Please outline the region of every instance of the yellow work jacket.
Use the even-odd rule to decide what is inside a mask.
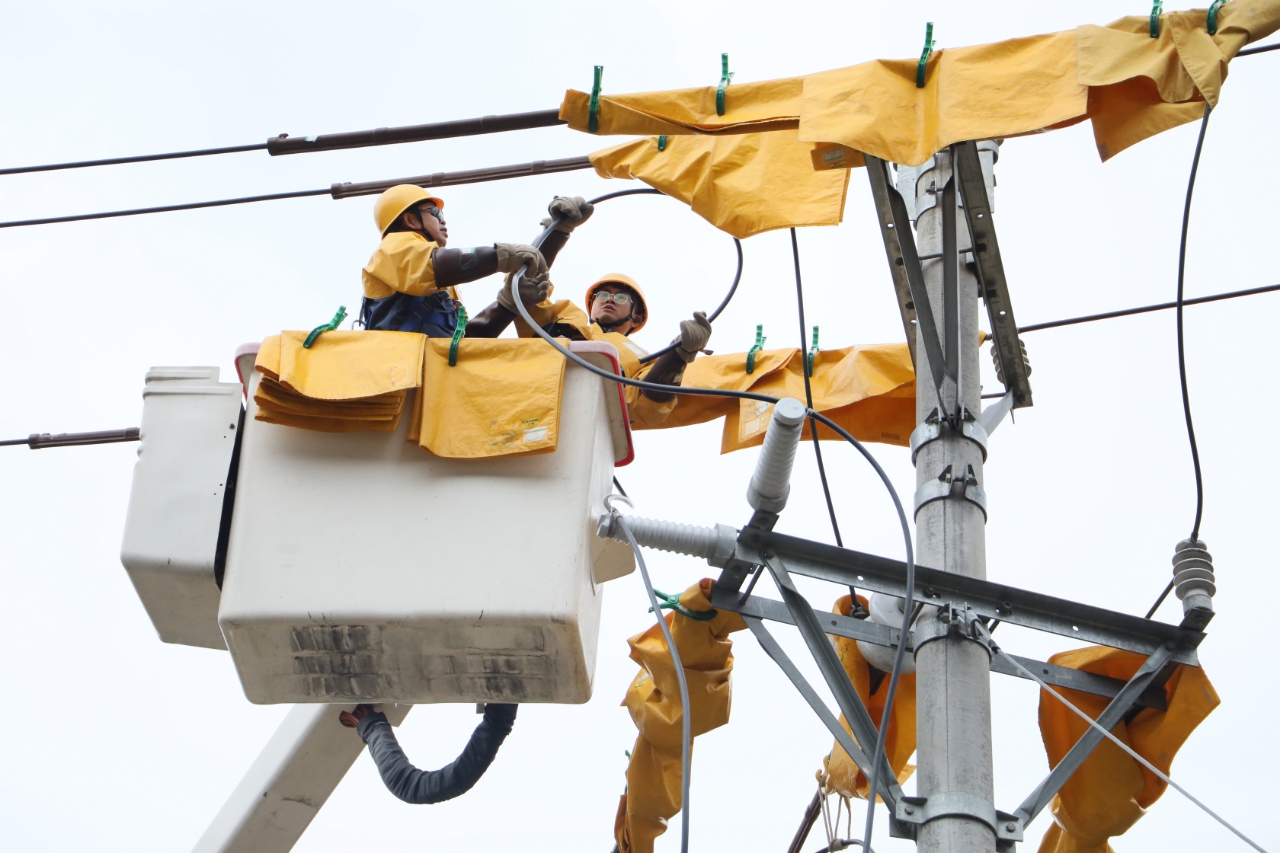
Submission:
[[[439,245],[417,232],[406,231],[387,233],[362,272],[363,294],[370,299],[383,299],[397,292],[415,296],[429,296],[441,290],[436,284],[433,256]],[[458,300],[455,288],[444,288],[454,300]]]
[[[569,300],[553,301],[549,299],[529,308],[530,316],[543,328],[557,324],[572,326],[585,340],[610,342],[618,350],[620,367],[624,376],[643,380],[651,370],[653,362],[642,364],[639,359],[647,355],[647,351],[622,334],[604,331],[599,325],[591,321],[588,314]],[[633,386],[626,386],[625,392],[630,420],[633,426],[653,427],[665,420],[676,406],[679,396],[665,403],[655,402]],[[517,333],[522,337],[531,337],[535,333],[521,317],[516,318]]]

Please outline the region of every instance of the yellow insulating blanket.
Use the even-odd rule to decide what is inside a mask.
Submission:
[[[661,151],[654,137],[637,140],[590,154],[591,163],[602,178],[636,178],[689,205],[696,214],[740,240],[770,230],[788,227],[836,225],[842,221],[849,170],[815,171],[811,158],[812,144],[800,142],[794,130],[727,136],[672,136]]]
[[[558,443],[561,399],[566,358],[541,340],[467,339],[460,341],[455,367],[447,364],[451,340],[425,337],[426,343],[416,439],[421,447],[440,457],[461,458],[528,455],[555,451]]]
[[[820,351],[815,359],[811,385],[815,410],[825,414],[860,440],[906,446],[915,423],[915,375],[906,343],[857,346]],[[685,371],[682,385],[754,392],[777,397],[794,397],[804,402],[804,354],[798,349],[764,350],[756,355],[754,373],[746,374],[746,353],[699,357]],[[664,422],[652,427],[635,423],[634,429],[678,427],[725,417],[722,441],[722,453],[761,444],[772,412],[772,405],[731,398],[681,395],[680,403]],[[840,440],[840,436],[823,425],[818,432],[821,440]],[[806,428],[803,438],[810,441],[812,433]]]
[[[265,340],[259,350],[255,368],[264,375],[254,396],[258,409],[254,419],[270,423],[328,432],[393,431],[397,428],[408,391],[420,383],[424,336],[416,334],[393,332],[335,331],[320,335],[309,350],[302,347],[308,332],[286,331]]]
[[[615,837],[620,853],[653,853],[654,839],[665,832],[668,820],[681,809],[682,713],[679,688],[673,661],[657,624],[628,640],[631,658],[642,666],[623,699],[639,731],[627,772],[627,790],[621,797],[615,821]],[[745,623],[737,613],[722,611],[713,619],[699,622],[674,612],[666,615],[688,684],[692,735],[699,735],[728,723],[731,701],[732,642],[727,635],[746,628]],[[710,596],[715,582],[705,579],[685,591],[679,601],[692,612],[711,611]]]
[[[1055,823],[1041,840],[1040,853],[1112,853],[1108,838],[1125,833],[1164,792],[1166,784],[1109,740],[1101,742],[1055,796],[1051,807]],[[1167,775],[1178,749],[1220,701],[1202,668],[1179,666],[1165,686],[1167,710],[1143,708],[1130,723],[1120,722],[1111,732]],[[1039,724],[1050,766],[1055,766],[1087,729],[1087,724],[1056,699],[1040,691]],[[1146,659],[1142,655],[1103,647],[1089,647],[1055,655],[1048,660],[1057,665],[1128,681]],[[1108,704],[1109,698],[1058,687],[1054,689],[1095,720]]]
[[[729,85],[724,116],[715,114],[715,87],[620,95],[600,95],[597,133],[639,135],[748,134],[796,129],[799,141],[838,144],[904,165],[919,165],[945,146],[963,140],[1007,137],[1053,129],[1092,119],[1099,153],[1104,160],[1143,139],[1199,117],[1203,100],[1216,105],[1230,59],[1244,46],[1280,29],[1280,0],[1238,0],[1219,8],[1217,35],[1208,36],[1205,9],[1162,14],[1158,39],[1148,37],[1148,15],[1123,18],[1105,27],[1088,25],[1064,32],[1018,38],[994,44],[934,50],[928,61],[925,88],[915,86],[918,59],[878,60],[795,78]],[[574,130],[587,130],[590,96],[570,89],[559,112]]]
[[[904,783],[916,768],[907,762],[916,749],[916,675],[912,673],[900,675],[885,741],[885,753],[899,782]],[[889,676],[883,677],[872,692],[870,668],[853,639],[831,636],[838,656],[856,691],[878,726],[882,718],[889,685]],[[840,744],[836,741],[830,754],[824,761],[828,789],[845,797],[868,798],[869,783]],[[836,601],[833,612],[848,616],[851,611],[851,598],[847,594]],[[868,756],[873,755],[875,744],[858,744]],[[852,730],[842,714],[840,724],[852,735]],[[866,608],[867,600],[860,595],[857,600]]]

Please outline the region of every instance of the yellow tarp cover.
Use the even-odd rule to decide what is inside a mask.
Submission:
[[[437,456],[453,458],[479,458],[552,452],[557,448],[561,397],[566,358],[540,339],[464,339],[460,342],[455,367],[447,364],[451,340],[425,337],[426,346],[416,422],[419,445]]]
[[[715,115],[715,87],[625,95],[600,95],[598,134],[666,135],[754,133],[799,128],[798,140],[816,143],[836,143],[898,163],[917,166],[948,144],[971,139],[999,138],[1051,129],[1091,118],[1100,155],[1105,160],[1138,141],[1201,115],[1197,102],[1217,103],[1229,60],[1244,46],[1280,29],[1280,0],[1237,0],[1219,8],[1217,35],[1208,36],[1205,9],[1162,14],[1159,39],[1148,37],[1148,15],[1123,18],[1105,27],[1086,25],[1072,31],[1014,39],[994,44],[936,50],[928,60],[926,87],[915,88],[917,59],[879,60],[802,77],[728,86],[725,116]],[[590,96],[570,89],[559,112],[573,129],[586,130]]]
[[[1108,740],[1101,742],[1053,799],[1051,807],[1055,822],[1041,841],[1040,853],[1112,853],[1108,838],[1125,833],[1164,792],[1166,784]],[[1166,685],[1167,711],[1143,708],[1130,723],[1120,722],[1111,732],[1167,775],[1179,747],[1220,702],[1203,669],[1180,665]],[[1050,766],[1056,766],[1084,732],[1087,724],[1057,700],[1040,692],[1039,723]],[[1146,658],[1140,655],[1103,647],[1089,647],[1055,655],[1049,659],[1053,664],[1124,680],[1131,678]],[[1055,687],[1067,699],[1095,719],[1110,701],[1105,697]]]
[[[855,346],[818,352],[810,383],[814,407],[861,440],[906,446],[915,424],[915,376],[906,343]],[[790,396],[804,401],[804,354],[798,349],[765,350],[757,354],[754,373],[746,374],[746,353],[699,357],[685,370],[684,386],[755,392],[778,397]],[[635,423],[635,429],[677,427],[725,417],[722,439],[722,453],[761,444],[772,413],[772,405],[747,400],[681,395],[679,406],[661,423],[653,427]],[[818,427],[821,440],[842,440],[825,426]],[[809,429],[804,430],[804,439],[811,440]]]
[[[682,713],[678,683],[672,658],[657,624],[628,640],[631,658],[642,666],[623,699],[639,731],[627,771],[627,790],[621,797],[615,821],[615,837],[620,853],[653,853],[655,838],[665,832],[668,819],[681,810]],[[710,621],[697,621],[673,612],[665,615],[682,662],[690,695],[691,730],[694,737],[728,723],[731,701],[732,642],[727,635],[746,628],[745,623],[737,613],[722,611]],[[710,596],[715,582],[705,579],[685,591],[679,601],[692,612],[711,611]]]
[[[689,205],[695,213],[740,240],[773,229],[803,226],[836,225],[841,222],[849,176],[848,170],[814,171],[810,155],[812,144],[800,142],[794,130],[726,136],[672,136],[661,151],[654,137],[636,140],[589,155],[598,174],[605,178],[637,179]]]
[[[885,750],[890,764],[900,783],[906,782],[916,768],[907,762],[916,749],[916,675],[901,674],[885,740]],[[831,636],[838,656],[857,693],[878,725],[882,717],[890,679],[884,676],[872,692],[870,668],[853,639]],[[828,788],[845,797],[868,798],[869,782],[859,770],[843,747],[837,742],[824,762]],[[848,616],[851,611],[851,597],[847,595],[837,600],[832,612]],[[875,744],[858,744],[868,756],[873,755]],[[839,722],[852,735],[852,730],[842,714]],[[867,600],[860,595],[857,600],[866,608]]]

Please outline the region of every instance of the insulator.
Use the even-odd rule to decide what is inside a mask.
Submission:
[[[1215,578],[1212,558],[1203,541],[1187,539],[1178,543],[1175,548],[1175,554],[1172,559],[1176,597],[1183,602],[1184,614],[1197,609],[1212,610],[1212,598],[1216,592]]]
[[[806,414],[805,405],[794,398],[783,398],[775,407],[747,494],[748,502],[753,509],[771,512],[780,512],[785,506],[789,492],[789,481]]]
[[[625,521],[637,543],[643,547],[683,554],[704,559],[712,557],[715,552],[719,534],[718,529],[628,515]],[[599,536],[627,543],[627,538],[621,526],[611,514],[601,516],[598,531]]]
[[[1004,384],[1004,375],[999,354],[998,347],[992,346],[991,353],[998,381]],[[1021,351],[1025,368],[1025,372],[1028,377],[1031,375],[1032,371],[1025,343],[1020,340]]]

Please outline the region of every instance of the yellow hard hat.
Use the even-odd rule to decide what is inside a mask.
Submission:
[[[625,286],[635,293],[642,316],[638,323],[631,328],[630,332],[637,332],[646,324],[648,317],[647,304],[643,290],[635,280],[625,274],[608,274],[599,279],[588,288],[585,296],[588,314],[590,314],[590,307],[596,292],[601,286],[608,284],[615,284]]]
[[[415,185],[404,184],[392,187],[381,194],[375,203],[374,212],[375,221],[380,232],[384,234],[402,213],[421,202],[431,202],[436,207],[441,209],[445,206],[443,200],[430,194],[424,189]]]

